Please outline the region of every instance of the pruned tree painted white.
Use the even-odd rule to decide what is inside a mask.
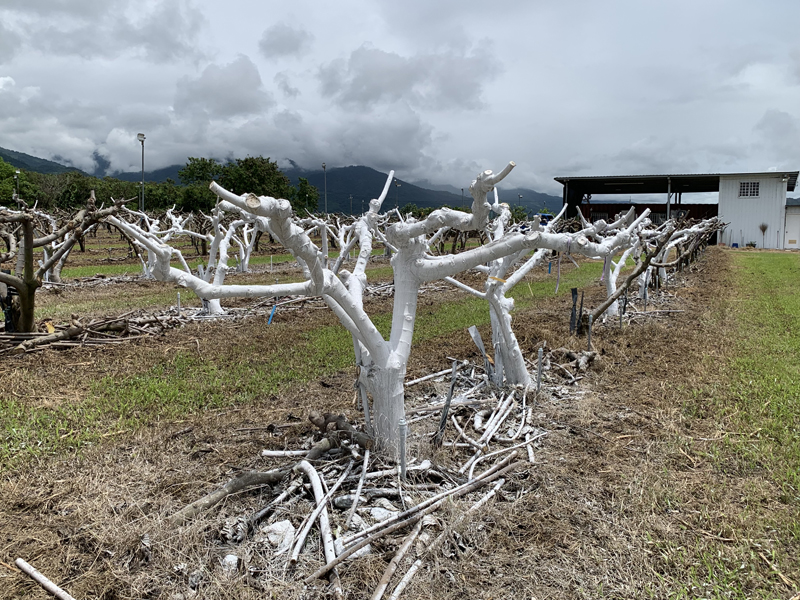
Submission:
[[[451,277],[444,278],[448,283],[488,302],[492,332],[492,346],[494,350],[494,382],[499,385],[504,383],[529,386],[531,379],[521,349],[511,326],[514,300],[507,295],[532,269],[541,264],[550,251],[546,248],[538,248],[527,260],[522,260],[531,252],[527,247],[516,252],[496,259],[485,265],[477,265],[475,269],[487,275],[484,291],[479,291]],[[510,227],[511,212],[508,204],[500,203],[495,188],[495,200],[491,207],[493,212],[497,215],[493,222],[486,227],[487,239],[491,242],[498,240],[509,234],[540,231],[548,233],[557,225],[565,210],[544,226],[538,221]],[[435,244],[443,230],[439,230],[431,239],[429,245]],[[510,278],[507,273],[516,267]]]
[[[173,282],[192,289],[201,297],[211,300],[232,297],[270,297],[288,295],[320,295],[352,336],[366,418],[369,424],[368,396],[372,396],[372,429],[379,447],[391,455],[397,452],[399,424],[404,415],[404,380],[413,338],[419,292],[424,283],[445,279],[489,301],[494,335],[493,342],[506,382],[528,384],[530,377],[511,326],[512,299],[506,294],[541,260],[547,250],[585,255],[607,260],[639,242],[639,232],[647,223],[646,214],[636,218],[632,211],[612,224],[600,221],[575,233],[554,233],[551,225],[509,226],[509,208],[495,200],[491,205],[486,197],[516,166],[511,162],[498,174],[485,170],[471,183],[472,209],[470,213],[441,208],[420,220],[410,218],[392,223],[381,210],[395,172],[390,173],[380,196],[370,202],[369,210],[350,224],[334,224],[318,218],[297,219],[288,200],[250,194],[237,195],[212,182],[210,189],[221,199],[216,211],[234,212],[270,235],[290,251],[304,272],[304,282],[268,285],[224,285],[228,247],[238,220],[226,227],[218,224],[211,229],[220,252],[214,279],[192,274],[178,252],[168,245],[162,232],[111,216],[110,221],[144,246],[152,260],[151,272],[156,279]],[[390,250],[395,290],[390,334],[385,340],[364,308],[363,297],[367,285],[366,268],[376,240]],[[428,250],[444,229],[459,231],[486,231],[489,239],[487,244],[453,255],[434,255]],[[451,279],[459,273],[477,267],[487,274],[486,291],[478,292]],[[330,260],[328,250],[329,234],[339,243],[339,257]],[[349,255],[358,245],[358,254],[351,271],[344,268]],[[176,270],[170,263],[176,255],[185,268]],[[320,246],[312,242],[311,233],[320,234]],[[504,275],[522,262],[521,266],[507,279]],[[489,227],[492,210],[498,215]],[[538,251],[523,262],[532,249]]]
[[[195,238],[203,242],[208,249],[209,258],[206,264],[200,263],[197,268],[197,276],[205,282],[217,286],[223,286],[226,274],[233,268],[229,266],[231,244],[238,246],[236,272],[246,272],[249,268],[249,262],[254,248],[257,232],[268,232],[266,220],[256,216],[226,201],[220,201],[208,216],[201,212],[198,216],[190,214],[182,217],[174,214],[174,207],[166,212],[164,218],[168,226],[162,230],[160,220],[141,212],[125,209],[128,218],[126,222],[147,235],[152,240],[159,240],[167,248],[170,241],[180,236]],[[157,254],[137,237],[132,237],[134,244],[148,256],[146,261],[140,256],[143,268],[143,276],[147,279],[153,279]],[[213,315],[225,314],[219,298],[209,298],[201,295],[206,314]],[[173,249],[172,254],[179,261],[184,271],[192,273],[181,252]],[[208,222],[198,232],[189,226],[197,219]],[[126,234],[130,234],[129,229],[121,228]]]
[[[511,326],[514,301],[508,294],[534,268],[540,264],[551,251],[564,252],[604,260],[604,276],[609,296],[616,290],[616,281],[628,255],[633,252],[639,240],[636,233],[648,224],[647,211],[637,218],[633,209],[613,223],[599,221],[593,224],[584,221],[584,228],[576,233],[552,233],[565,212],[565,208],[545,226],[537,222],[509,227],[510,209],[507,204],[500,203],[495,196],[495,203],[490,207],[497,216],[486,229],[487,238],[494,243],[506,237],[522,235],[537,236],[536,243],[475,268],[487,275],[484,291],[476,290],[452,278],[444,279],[453,285],[487,301],[490,311],[495,368],[495,383],[499,385],[504,383],[528,385],[531,380],[523,355]],[[622,258],[615,265],[611,258],[624,249]],[[530,246],[537,249],[525,260],[530,252]],[[613,272],[609,267],[614,264]]]
[[[648,286],[655,267],[664,271],[662,281],[666,281],[667,268],[676,266],[681,260],[686,260],[700,248],[714,233],[723,229],[725,225],[722,221],[715,217],[679,229],[680,223],[673,220],[666,221],[654,229],[641,229],[638,233],[638,240],[630,254],[635,264],[632,271],[621,286],[616,288],[591,314],[596,322],[617,301],[621,294],[635,282],[639,284],[639,297],[646,301],[648,293]],[[674,242],[679,247],[685,247],[684,253],[679,252],[677,258],[669,263],[659,263],[654,259],[670,255],[667,247]]]
[[[426,282],[443,278],[514,252],[536,242],[535,236],[519,235],[512,240],[502,239],[452,257],[433,257],[426,252],[425,237],[445,225],[461,231],[485,228],[491,210],[485,195],[514,168],[512,162],[499,175],[487,170],[480,174],[470,188],[473,199],[472,214],[441,208],[420,222],[411,220],[388,225],[384,233],[379,226],[386,218],[379,214],[394,174],[390,173],[381,195],[370,203],[370,210],[350,225],[339,253],[343,259],[355,245],[359,246],[358,258],[352,272],[341,269],[342,261],[338,260],[331,266],[328,261],[326,240],[320,249],[294,217],[288,200],[251,195],[235,195],[213,182],[210,187],[224,202],[265,220],[263,228],[288,249],[302,267],[306,280],[298,283],[248,286],[213,283],[191,273],[188,268],[176,269],[169,263],[178,253],[152,228],[115,218],[110,221],[140,243],[153,259],[150,271],[157,279],[174,282],[192,289],[201,297],[212,299],[231,297],[267,297],[281,295],[320,295],[353,336],[360,373],[360,383],[373,400],[374,430],[378,445],[391,452],[396,450],[398,422],[404,413],[404,379],[412,341],[419,289]],[[392,326],[389,338],[385,340],[363,308],[363,294],[366,287],[366,268],[375,237],[393,250],[392,265],[395,275],[395,293]]]
[[[598,258],[602,258],[604,262],[602,279],[606,288],[607,297],[612,297],[616,292],[618,279],[629,257],[636,254],[637,250],[641,253],[641,241],[639,233],[651,224],[648,218],[650,209],[645,209],[637,219],[633,206],[628,212],[620,216],[613,222],[609,224],[602,220],[589,224],[580,212],[579,214],[585,226],[584,233],[598,240],[612,238],[621,243],[610,245],[608,254]],[[616,317],[619,313],[619,304],[615,298],[604,313],[605,317]],[[627,235],[620,238],[616,235],[622,231]],[[614,258],[618,253],[622,254],[615,263]]]

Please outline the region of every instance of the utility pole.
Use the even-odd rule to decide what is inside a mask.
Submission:
[[[327,196],[327,182],[326,167],[326,163],[322,162],[322,166],[324,174],[324,210],[327,218],[328,213]]]

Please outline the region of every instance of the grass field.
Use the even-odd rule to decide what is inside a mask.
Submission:
[[[697,470],[711,464],[718,480],[710,480],[702,490],[675,498],[677,505],[689,511],[699,492],[715,505],[716,511],[701,503],[697,529],[704,531],[690,548],[668,543],[660,547],[670,563],[687,574],[684,582],[675,582],[673,598],[695,597],[749,599],[797,598],[800,570],[800,362],[800,257],[797,253],[731,252],[732,268],[725,281],[729,293],[718,299],[712,308],[714,328],[725,351],[723,363],[717,357],[705,356],[708,378],[690,392],[685,411],[686,417],[715,423],[716,433],[706,445],[686,435],[682,440]]]
[[[732,448],[751,468],[767,468],[780,483],[785,501],[800,502],[800,256],[794,254],[749,252],[737,254],[734,284],[739,289],[738,300],[733,306],[737,337],[735,350],[729,368],[732,403],[720,402],[719,410],[728,415],[749,432],[753,443],[731,444]],[[796,523],[793,535],[800,536]]]
[[[193,350],[178,350],[147,370],[119,380],[107,376],[92,382],[90,393],[79,401],[55,406],[33,406],[18,399],[0,397],[0,431],[4,432],[0,453],[0,465],[10,468],[34,456],[72,449],[88,443],[96,443],[108,431],[131,430],[152,425],[160,421],[227,406],[248,404],[258,398],[278,393],[286,386],[300,384],[347,369],[354,363],[351,335],[336,322],[304,330],[291,346],[256,347],[249,345],[227,349],[225,353],[201,357]],[[434,311],[419,311],[415,328],[414,345],[462,331],[473,325],[488,325],[489,315],[486,303],[478,298],[458,293],[453,302],[437,303]],[[88,311],[115,313],[130,308],[130,294],[114,294],[96,298],[88,294],[69,303],[57,302],[38,310],[36,314],[58,319],[73,313],[84,314]],[[512,292],[518,311],[555,292],[555,280],[551,278],[521,283]],[[572,287],[584,287],[600,276],[602,263],[585,261],[580,269],[565,267],[558,293],[563,296]],[[140,308],[167,306],[174,300],[173,286],[153,282],[136,295]],[[371,317],[384,336],[388,336],[391,326],[390,306]],[[391,277],[391,267],[380,266],[367,270],[371,281]],[[288,326],[276,323],[275,330],[286,330]],[[195,296],[187,290],[182,290],[188,300]],[[293,277],[283,276],[281,281],[290,281]]]
[[[475,581],[454,581],[442,593],[450,599],[464,586],[464,597],[501,597],[503,576],[530,582],[536,598],[686,598],[797,600],[800,582],[800,256],[796,253],[712,250],[698,271],[679,287],[667,289],[684,312],[627,326],[598,326],[595,343],[601,352],[601,367],[581,384],[580,402],[557,396],[536,406],[551,433],[524,485],[536,491],[507,515],[496,512],[482,523],[495,545],[451,558],[441,557],[443,568],[430,576],[442,584],[447,569],[474,569]],[[352,393],[352,341],[327,310],[317,310],[296,318],[282,314],[271,327],[252,320],[230,325],[193,325],[158,338],[108,351],[31,354],[0,367],[0,462],[6,482],[4,498],[17,498],[20,489],[37,496],[53,515],[59,505],[47,483],[46,469],[66,469],[61,461],[79,461],[88,470],[108,462],[109,486],[125,489],[114,474],[118,456],[144,457],[143,475],[153,473],[146,489],[160,492],[163,478],[188,486],[203,478],[211,486],[250,451],[230,432],[305,413],[314,402],[347,411]],[[530,354],[542,338],[550,344],[585,348],[585,338],[569,337],[565,329],[569,289],[578,286],[592,303],[602,296],[599,262],[583,262],[580,269],[564,268],[558,295],[554,295],[555,277],[540,273],[515,288],[514,327]],[[483,301],[457,292],[421,297],[411,358],[429,372],[448,355],[463,356],[475,351],[463,330],[474,324],[486,329],[490,317]],[[210,445],[221,457],[204,472],[189,446],[158,453],[149,452],[154,439],[168,447],[168,432],[186,424],[199,430],[196,442]],[[116,293],[90,298],[47,298],[40,310],[60,315],[75,311],[117,312],[124,303]],[[128,299],[152,298],[152,307],[170,305],[176,289],[155,283],[125,288]],[[36,528],[43,517],[38,504],[6,500],[5,519],[29,518]],[[368,310],[384,335],[390,326],[390,305],[373,300]],[[57,544],[40,550],[54,564],[83,550]],[[82,570],[108,577],[93,566],[104,561],[87,551]],[[481,579],[480,570],[491,553],[502,567]],[[370,271],[371,280],[390,280],[391,270],[381,263]],[[53,529],[67,518],[77,528],[84,516],[56,518]],[[9,540],[0,560],[9,562],[15,542]],[[70,494],[90,494],[75,486]],[[138,504],[151,498],[133,496]]]

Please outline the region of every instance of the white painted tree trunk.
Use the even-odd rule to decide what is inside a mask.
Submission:
[[[638,296],[640,300],[645,300],[648,296],[648,287],[650,283],[652,276],[652,271],[653,267],[649,266],[645,270],[637,279],[639,290]]]
[[[515,271],[511,278],[506,279],[507,273],[527,254],[527,250],[505,256],[490,262],[488,266],[480,266],[476,268],[488,274],[485,286],[485,292],[479,292],[451,278],[446,279],[449,283],[488,301],[492,330],[492,343],[495,359],[495,384],[500,385],[505,384],[530,386],[531,380],[522,350],[513,331],[511,312],[514,306],[514,300],[506,295],[534,268],[540,264],[548,253],[547,249],[539,249]],[[492,226],[487,227],[487,237],[492,241],[498,241],[508,234],[507,227],[510,220],[510,207],[506,204],[499,204],[495,190],[495,202],[492,209],[498,216]],[[557,224],[565,212],[564,208],[545,228],[544,231],[548,231]],[[535,232],[539,230],[540,223],[526,225]],[[431,239],[428,245],[432,245],[441,234],[441,229]]]
[[[497,385],[507,384],[528,386],[531,382],[531,378],[527,368],[521,348],[511,326],[511,312],[513,305],[513,299],[494,296],[489,296],[489,303],[492,328],[492,343],[495,350],[495,381]]]
[[[628,259],[638,246],[636,243],[634,246],[625,250],[617,262],[615,264],[609,257],[604,264],[604,274],[607,297],[611,297],[616,292],[619,276]],[[604,314],[604,318],[613,318],[619,316],[619,300],[614,300]]]
[[[367,372],[366,381],[366,389],[373,399],[372,413],[374,417],[373,425],[374,435],[380,449],[385,451],[394,456],[398,450],[399,421],[405,416],[404,405],[404,382],[406,371],[406,365],[390,367],[381,367],[374,364]]]

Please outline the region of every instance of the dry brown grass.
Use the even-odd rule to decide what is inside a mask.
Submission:
[[[715,442],[730,429],[705,404],[702,392],[715,384],[731,332],[721,329],[719,313],[732,292],[725,284],[726,253],[713,250],[676,291],[672,306],[686,311],[621,330],[612,325],[598,327],[593,340],[602,357],[597,370],[580,384],[581,393],[547,394],[536,405],[534,424],[551,431],[536,451],[536,463],[471,520],[457,527],[447,544],[430,559],[403,596],[409,598],[631,598],[705,595],[705,589],[691,590],[710,555],[729,567],[748,596],[788,596],[789,588],[757,557],[738,572],[738,565],[748,553],[763,552],[771,561],[776,542],[770,526],[793,508],[779,502],[776,487],[764,473],[739,468],[734,459],[719,453]],[[227,480],[237,468],[264,468],[259,449],[294,444],[311,430],[303,421],[288,429],[286,438],[273,437],[263,426],[286,422],[289,414],[303,416],[309,407],[351,411],[352,379],[348,372],[288,389],[282,396],[109,438],[76,456],[43,459],[6,476],[0,487],[0,599],[48,597],[9,565],[22,555],[78,598],[177,598],[187,593],[186,576],[194,570],[204,572],[200,598],[317,598],[323,592],[285,581],[275,570],[255,581],[243,575],[231,583],[220,574],[218,560],[226,551],[215,535],[225,518],[246,513],[269,500],[267,489],[239,494],[181,529],[166,525],[166,516]],[[160,360],[152,349],[214,344],[215,336],[190,328],[143,344],[114,350],[114,360],[71,351],[58,356],[65,363],[93,362],[92,367],[76,367],[70,380],[46,353],[17,361],[3,376],[18,391],[24,378],[42,370],[39,400],[81,394],[94,372],[128,374]],[[514,328],[531,356],[539,345],[583,347],[586,339],[569,338],[566,319],[569,301],[559,296],[514,317]],[[340,570],[347,598],[367,598],[402,538],[390,538],[369,557],[349,563]],[[409,371],[415,374],[441,367],[444,356],[478,357],[471,344],[451,338],[433,340],[415,349]],[[137,565],[136,550],[145,532],[153,543],[153,561]],[[252,547],[249,563],[269,570],[268,552]],[[798,564],[777,561],[785,577],[800,580]],[[254,332],[231,329],[227,334],[232,341]],[[304,511],[297,509],[286,515],[299,522]],[[463,511],[464,504],[450,506],[451,516]],[[419,386],[417,393],[432,392],[435,385]]]

